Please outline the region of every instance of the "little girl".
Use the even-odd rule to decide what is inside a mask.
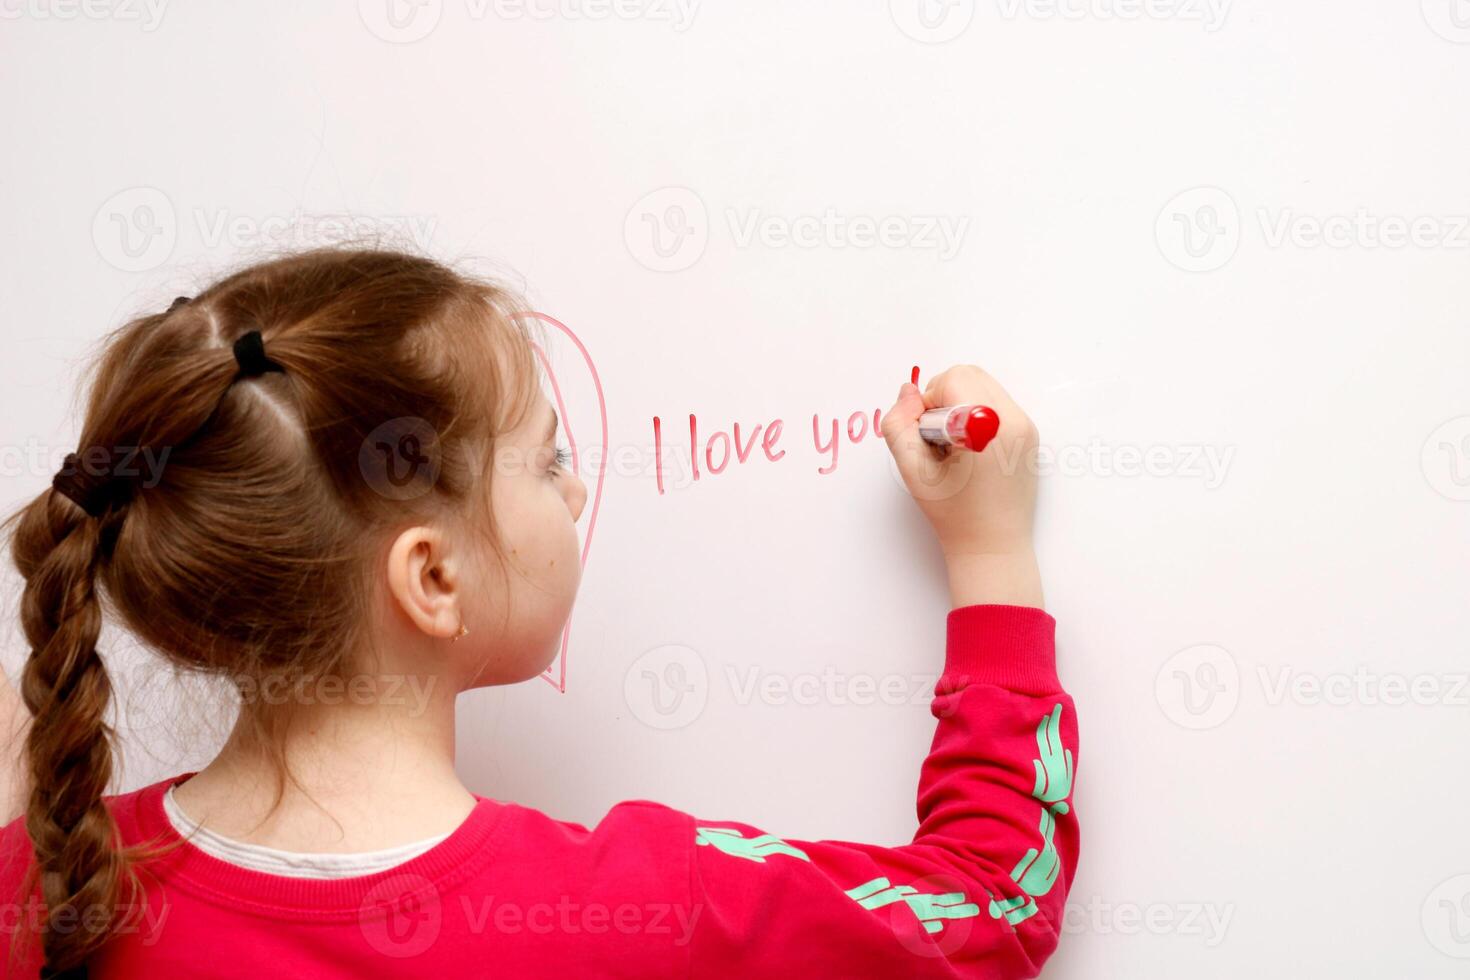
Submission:
[[[903,478],[940,539],[952,588],[944,666],[931,708],[938,727],[919,779],[917,835],[903,847],[788,839],[739,822],[700,819],[645,800],[618,804],[592,829],[470,791],[455,774],[455,698],[462,690],[535,678],[552,659],[580,579],[576,524],[587,494],[556,446],[557,417],[542,393],[526,319],[505,292],[423,258],[372,250],[323,250],[258,264],[123,327],[101,356],[77,452],[14,523],[12,555],[26,584],[20,611],[31,649],[20,690],[29,712],[26,813],[0,833],[6,976],[68,977],[1031,977],[1056,947],[1079,846],[1072,794],[1078,738],[1072,701],[1060,687],[1031,539],[1036,430],[999,385],[977,367],[953,367],[920,389],[904,383],[881,428]],[[105,796],[114,772],[107,661],[97,647],[104,611],[178,668],[220,676],[239,693],[239,719],[210,765],[128,794]],[[987,451],[938,453],[917,435],[924,408],[964,403],[992,405],[1003,425]]]

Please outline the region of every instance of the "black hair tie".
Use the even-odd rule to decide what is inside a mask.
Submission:
[[[284,372],[284,368],[266,355],[263,340],[259,331],[249,331],[234,342],[233,349],[234,356],[239,366],[239,377],[257,377],[270,372]]]
[[[170,314],[176,311],[176,310],[192,301],[190,296],[177,296],[172,302],[167,311]]]
[[[52,488],[69,499],[92,517],[101,517],[109,507],[124,503],[127,495],[123,484],[112,475],[110,468],[95,473],[77,452],[67,455],[61,470],[53,477]]]

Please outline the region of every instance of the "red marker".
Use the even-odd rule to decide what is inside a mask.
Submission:
[[[999,416],[991,407],[980,405],[968,405],[930,409],[924,412],[919,418],[919,432],[924,440],[936,446],[965,448],[977,452],[983,451],[996,435],[1000,424]],[[912,368],[911,383],[917,386],[920,370],[917,365]]]
[[[962,448],[977,452],[983,451],[996,435],[1000,424],[999,416],[991,407],[980,405],[964,405],[926,410],[919,418],[919,433],[924,440],[937,446]]]

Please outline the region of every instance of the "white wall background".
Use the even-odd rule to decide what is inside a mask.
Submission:
[[[540,682],[463,699],[462,770],[476,790],[591,823],[618,799],[649,796],[712,818],[746,819],[783,835],[902,842],[913,832],[914,781],[933,726],[924,704],[853,704],[867,678],[922,695],[940,665],[946,597],[934,547],[873,439],[844,447],[836,472],[819,475],[810,419],[887,406],[909,367],[972,361],[990,368],[1034,415],[1059,462],[1044,482],[1039,550],[1084,738],[1077,794],[1086,847],[1053,977],[1462,976],[1470,956],[1470,842],[1465,831],[1470,542],[1470,203],[1464,97],[1470,78],[1470,6],[1463,1],[954,0],[770,3],[437,0],[227,5],[161,0],[0,0],[1,241],[0,502],[11,508],[40,490],[75,439],[71,384],[100,333],[260,251],[339,234],[322,216],[347,214],[445,257],[524,277],[533,304],[576,331],[602,375],[613,446],[650,447],[655,414],[672,435],[784,419],[781,462],[753,461],[659,496],[651,472],[609,474],[572,634],[565,695]],[[116,637],[108,648],[126,695],[127,788],[202,762],[222,721],[208,697],[179,697]],[[639,658],[673,643],[693,687],[667,731]],[[749,678],[822,676],[836,684],[810,704],[743,694]],[[586,377],[568,383],[579,433],[596,434]],[[804,247],[779,236],[831,213],[832,239]],[[869,243],[861,225],[888,219],[892,243]],[[6,668],[25,655],[10,617]],[[963,230],[948,247],[928,226]]]

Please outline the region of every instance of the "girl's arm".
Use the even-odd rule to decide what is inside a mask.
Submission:
[[[737,823],[696,821],[691,896],[702,923],[692,943],[693,975],[724,971],[734,975],[778,974],[802,964],[825,976],[1031,977],[1055,948],[1078,853],[1078,821],[1071,802],[1078,746],[1074,706],[1056,678],[1053,619],[1042,608],[1041,582],[1031,542],[1038,436],[1029,419],[993,378],[974,366],[960,366],[933,378],[922,396],[914,385],[904,385],[882,428],[908,489],[936,532],[947,564],[953,608],[948,616],[945,666],[931,705],[938,727],[918,784],[918,833],[907,846],[888,848],[849,842],[786,840]],[[1000,433],[984,452],[937,452],[918,437],[916,421],[925,408],[980,403],[998,412]]]
[[[1056,680],[1053,653],[1054,620],[1039,608],[1008,605],[971,605],[952,610],[948,617],[946,663],[931,709],[939,724],[919,780],[917,834],[909,845],[889,848],[850,842],[786,840],[741,823],[695,820],[692,905],[699,914],[691,948],[692,975],[780,975],[797,964],[840,976],[1032,977],[1055,948],[1078,854],[1078,824],[1071,798],[1077,755],[1077,728],[1073,705]]]

